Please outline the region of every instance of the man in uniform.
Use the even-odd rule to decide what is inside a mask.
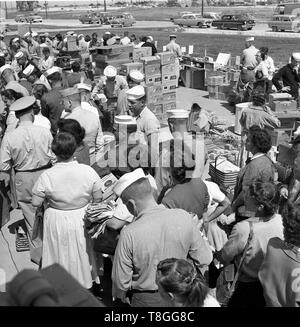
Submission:
[[[49,82],[51,87],[51,90],[43,95],[41,99],[41,111],[42,115],[49,119],[51,126],[51,132],[54,136],[57,131],[57,123],[61,116],[63,110],[61,93],[59,92],[62,88],[62,82],[61,69],[55,66],[50,69],[46,71],[45,75]]]
[[[246,49],[243,50],[241,58],[241,63],[242,67],[241,74],[241,80],[244,84],[248,82],[254,82],[255,80],[255,74],[254,69],[257,65],[256,55],[259,50],[255,47],[254,37],[247,37],[245,41],[245,45]]]
[[[300,71],[299,73],[300,57],[300,53],[293,52],[291,58],[291,62],[286,65],[280,69],[279,70],[274,76],[272,80],[273,83],[276,88],[279,92],[287,92],[292,95],[295,99],[298,99],[299,95]],[[281,80],[283,84],[283,87],[280,83]]]
[[[114,257],[112,273],[113,287],[113,296],[128,304],[128,290],[132,296],[131,303],[133,307],[163,306],[165,305],[158,292],[158,287],[155,281],[157,264],[163,259],[175,257],[185,259],[189,257],[200,270],[203,275],[207,272],[208,266],[212,260],[212,253],[207,242],[201,236],[190,214],[181,209],[169,209],[156,203],[149,181],[140,167],[133,172],[125,174],[121,177],[114,188],[114,192],[120,197],[130,212],[135,218],[133,222],[122,229]]]
[[[174,53],[175,57],[176,70],[177,82],[178,83],[178,80],[180,76],[180,67],[179,60],[182,55],[181,49],[179,45],[179,44],[176,43],[176,35],[170,35],[170,41],[166,46],[166,50]],[[178,84],[176,85],[178,86]]]
[[[29,94],[27,89],[19,83],[16,80],[16,75],[12,66],[8,64],[6,64],[0,68],[0,72],[1,88],[9,89],[13,89],[17,92],[22,94],[24,96],[28,96]]]
[[[94,88],[92,92],[92,97],[95,101],[99,99],[100,94],[104,94],[107,99],[106,105],[106,109],[104,112],[104,118],[106,125],[106,130],[113,131],[114,118],[115,112],[117,108],[117,100],[119,93],[123,90],[128,90],[128,85],[125,78],[123,76],[117,75],[117,69],[112,66],[107,66],[103,72],[104,76],[101,77],[98,83]]]
[[[94,164],[96,159],[95,156],[103,150],[104,142],[103,134],[101,125],[100,120],[95,117],[95,114],[89,111],[82,108],[81,103],[81,99],[80,90],[75,87],[71,88],[68,88],[60,91],[62,97],[65,110],[64,111],[61,118],[68,119],[73,119],[79,122],[79,123],[85,130],[85,136],[83,141],[87,144],[89,148],[90,158],[91,164]]]
[[[137,139],[138,143],[144,145],[148,146],[148,150],[151,155],[151,167],[155,166],[157,162],[159,150],[159,139],[160,123],[154,114],[146,105],[146,99],[145,88],[141,85],[137,85],[127,91],[127,97],[129,110],[136,119],[137,127]]]
[[[33,96],[27,96],[19,99],[11,105],[10,110],[15,112],[16,116],[19,120],[18,127],[4,136],[0,150],[0,168],[2,172],[8,173],[13,167],[16,173],[15,182],[17,196],[17,200],[24,216],[30,243],[31,258],[35,263],[39,263],[40,255],[40,241],[36,240],[32,240],[32,232],[35,216],[35,210],[31,203],[32,191],[34,184],[42,172],[51,166],[50,162],[54,159],[51,149],[52,137],[50,131],[43,127],[33,125],[34,118],[33,107],[36,101]]]

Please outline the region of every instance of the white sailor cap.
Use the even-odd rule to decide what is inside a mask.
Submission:
[[[72,35],[76,32],[72,31],[69,31],[65,34],[68,36]]]
[[[169,110],[167,111],[168,117],[168,118],[173,119],[184,119],[189,117],[189,112],[186,110],[176,109],[178,110]]]
[[[53,67],[47,70],[44,74],[47,78],[48,77],[53,74],[57,72],[60,73],[61,73],[61,69],[59,67],[55,66],[53,66]]]
[[[2,33],[0,33],[0,37],[4,37],[4,34]]]
[[[14,59],[19,59],[23,57],[24,56],[24,52],[20,51],[18,51],[14,57],[16,58]]]
[[[85,36],[83,34],[79,34],[78,37],[79,38]]]
[[[33,87],[37,85],[42,85],[46,87],[47,90],[49,87],[46,83],[39,78],[40,79],[36,80],[33,84]]]
[[[109,65],[104,69],[103,74],[107,77],[115,77],[117,74],[117,69],[113,66]]]
[[[2,52],[0,52],[0,57],[4,57],[6,55]]]
[[[114,192],[117,196],[121,196],[121,195],[125,189],[138,180],[142,178],[146,178],[142,168],[138,168],[132,172],[124,174],[118,181],[114,187]]]
[[[92,86],[89,84],[81,82],[81,83],[76,84],[77,89],[80,90],[85,90],[90,91],[92,90]]]
[[[10,107],[10,111],[15,111],[15,112],[27,109],[28,108],[33,105],[36,101],[35,97],[33,96],[25,96],[15,101]]]
[[[50,34],[47,32],[45,32],[44,35],[45,37],[49,37]]]
[[[103,34],[110,35],[111,35],[111,32],[107,31]]]
[[[148,38],[152,43],[153,41],[153,37],[151,36],[147,36],[147,40]]]
[[[248,42],[254,41],[254,37],[253,36],[251,37],[247,37],[245,41]]]
[[[12,42],[14,43],[18,41],[19,41],[19,37],[17,37],[13,39]]]
[[[126,91],[128,101],[129,100],[137,100],[145,96],[145,90],[143,86],[141,85],[137,85]]]
[[[107,40],[107,45],[110,46],[115,44],[116,42],[116,38],[114,37],[111,38]]]
[[[293,52],[292,54],[292,58],[296,61],[300,61],[300,53],[298,52]]]
[[[30,76],[32,74],[34,70],[34,66],[30,64],[31,65],[29,65],[23,70],[23,74],[27,76]]]
[[[39,45],[41,49],[42,48],[48,48],[48,45],[45,43],[43,43]]]
[[[133,70],[129,72],[129,75],[131,79],[132,80],[137,83],[139,83],[143,81],[144,79],[144,74],[141,72],[137,70]]]
[[[174,34],[169,35],[170,38],[176,38],[178,37]]]
[[[24,38],[28,37],[29,35],[30,37],[30,32],[26,32],[24,35]]]
[[[8,64],[6,64],[1,67],[0,68],[0,78],[2,74],[6,69],[10,69],[10,70],[14,71],[13,67],[10,65]]]
[[[33,31],[32,33],[32,37],[34,37],[38,36],[38,33]]]

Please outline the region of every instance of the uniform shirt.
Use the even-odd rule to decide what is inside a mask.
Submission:
[[[126,36],[120,40],[120,44],[124,45],[128,45],[131,41],[129,37]]]
[[[89,111],[95,114],[99,120],[99,113],[97,108],[93,106],[88,102],[83,101],[82,103],[81,101],[81,107],[85,110]]]
[[[79,123],[85,130],[85,137],[83,141],[89,148],[91,153],[100,151],[103,148],[104,142],[103,134],[101,124],[99,119],[95,119],[95,114],[82,108],[83,107],[79,106],[75,108],[70,113],[66,114],[63,118],[68,119],[74,119],[79,122]]]
[[[286,86],[290,86],[291,90],[287,93],[290,93],[294,98],[298,98],[299,94],[298,95],[299,89],[300,77],[299,73],[294,70],[290,64],[287,64],[287,65],[281,68],[274,76],[272,80],[273,84],[279,92],[282,88],[282,87],[279,81],[282,80],[283,85]]]
[[[173,52],[177,58],[182,56],[181,50],[179,45],[174,41],[172,41],[168,43],[166,47],[166,50],[169,51]]]
[[[140,114],[136,117],[137,129],[137,136],[139,143],[147,145],[148,144],[147,137],[152,134],[159,133],[160,128],[160,124],[158,120],[152,111],[146,107],[145,107]]]
[[[62,101],[62,96],[58,89],[53,89],[43,95],[41,99],[41,111],[42,115],[48,118],[51,124],[51,133],[55,135],[57,131],[57,123],[61,116],[63,110]]]
[[[36,169],[44,166],[48,164],[50,160],[55,158],[54,157],[51,150],[52,138],[50,131],[43,127],[38,126],[34,126],[32,122],[20,122],[18,127],[5,135],[2,142],[0,152],[0,170],[6,171],[13,167],[17,170],[23,171]]]
[[[94,88],[92,92],[92,96],[94,96],[102,91],[103,91],[107,98],[117,98],[121,90],[128,90],[128,85],[126,79],[122,76],[117,75],[114,81],[111,82],[111,81],[106,78],[106,76],[102,76],[99,81],[97,85]]]
[[[235,259],[237,264],[241,258],[249,236],[250,230],[249,221],[253,221],[253,237],[240,272],[239,281],[248,282],[253,282],[258,281],[258,273],[265,257],[268,243],[271,238],[276,237],[283,239],[283,228],[281,215],[276,214],[268,220],[264,220],[261,218],[256,217],[245,220],[236,224],[233,228],[227,242],[224,246],[222,252],[222,257],[225,262],[230,262]]]
[[[186,259],[188,255],[200,268],[205,268],[212,260],[212,253],[207,242],[202,238],[193,221],[191,215],[183,210],[177,209],[168,209],[161,205],[156,205],[147,209],[140,213],[134,222],[124,227],[121,232],[114,258],[112,273],[112,278],[115,287],[119,290],[126,291],[130,289],[141,290],[157,290],[158,287],[155,281],[156,277],[157,264],[163,259],[175,257],[176,258]],[[112,295],[116,297],[117,293]]]
[[[271,239],[270,239],[264,261],[259,272],[259,278],[264,290],[264,295],[267,306],[276,307],[300,307],[300,251],[293,251],[284,241],[276,237]]]
[[[244,67],[250,67],[255,68],[257,65],[256,57],[255,57],[258,51],[260,51],[252,45],[248,48],[243,50],[242,54],[241,63],[242,63]]]
[[[45,58],[41,59],[40,64],[40,68],[43,72],[53,67],[54,65],[54,58],[53,56],[49,56],[46,60]]]
[[[34,116],[34,121],[33,125],[36,126],[40,126],[45,128],[49,130],[50,132],[51,126],[49,119],[48,119],[41,114],[38,114]]]

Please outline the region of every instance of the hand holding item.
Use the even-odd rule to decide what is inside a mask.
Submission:
[[[288,195],[289,193],[287,188],[286,187],[282,187],[280,190],[280,196],[281,196],[286,199],[288,199]]]
[[[289,92],[291,89],[291,87],[290,86],[286,86],[282,88],[281,91],[285,92]]]

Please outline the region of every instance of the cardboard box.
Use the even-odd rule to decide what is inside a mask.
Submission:
[[[300,119],[300,112],[298,111],[289,111],[285,112],[277,112],[275,113],[276,117],[280,120],[281,124],[280,129],[294,129],[295,127],[295,125],[296,119]]]
[[[134,61],[138,61],[143,57],[148,57],[152,55],[152,48],[150,47],[140,47],[142,48],[133,49],[132,56],[132,57]]]
[[[216,76],[211,76],[207,78],[206,84],[209,86],[218,86],[223,84],[224,80],[224,76],[220,75]]]
[[[72,36],[68,36],[67,39],[67,47],[68,51],[74,51],[78,50],[77,41],[77,37]]]
[[[176,90],[177,84],[177,80],[173,80],[171,81],[170,81],[162,83],[163,93],[168,93],[172,91]]]
[[[162,83],[172,81],[174,80],[177,81],[177,76],[175,75],[162,75]]]
[[[127,62],[131,62],[131,60],[130,53],[120,53],[122,54],[112,55],[94,54],[92,57],[93,61],[103,61],[114,60],[127,59]]]
[[[176,75],[176,65],[174,62],[173,64],[169,64],[161,66],[161,74],[164,75]]]
[[[167,92],[169,93],[164,93],[163,96],[163,103],[176,102],[176,92]]]
[[[152,64],[154,65],[148,65],[144,66],[144,71],[145,77],[148,77],[156,75],[160,75],[160,66],[156,64]]]
[[[162,115],[163,113],[163,104],[148,104],[147,107],[156,115]]]
[[[117,68],[118,69],[124,64],[128,62],[129,61],[125,59],[121,59],[119,60],[109,60],[104,62],[102,61],[96,61],[96,67],[100,69],[102,74],[103,71],[106,66],[111,65]]]
[[[276,100],[277,101],[272,101],[272,104],[271,109],[276,112],[285,112],[293,110],[297,110],[297,101],[295,100],[290,100],[286,101]]]
[[[165,65],[171,64],[175,63],[175,56],[173,52],[172,52],[166,51],[168,52],[163,52],[157,53],[157,57],[158,56],[160,57],[160,61],[162,66]]]
[[[92,54],[111,55],[118,55],[124,53],[128,53],[132,54],[134,49],[132,45],[114,45],[110,46],[103,46],[91,49],[90,52]]]
[[[132,62],[130,63],[122,64],[120,68],[120,74],[126,76],[133,70],[137,70],[143,73],[143,64],[140,62]]]
[[[147,106],[152,105],[164,104],[163,103],[163,96],[161,95],[152,95],[147,98]]]
[[[273,103],[273,101],[287,101],[292,100],[292,96],[288,93],[273,93],[269,94],[269,105],[272,109]]]
[[[165,113],[169,110],[175,110],[176,108],[176,102],[171,102],[167,103],[163,103],[163,112]]]
[[[160,68],[160,60],[158,56],[148,56],[146,57],[147,56],[140,58],[140,61],[143,63],[144,67],[150,65],[150,66],[153,65],[158,65]]]
[[[111,172],[110,174],[106,175],[107,176],[102,177],[102,181],[104,186],[103,191],[103,200],[104,200],[110,197],[113,193],[113,189],[116,184],[118,180]]]
[[[282,129],[274,129],[274,130],[270,132],[271,138],[272,146],[279,146],[279,144],[289,143],[292,135],[292,130],[290,129],[286,130]],[[280,158],[282,158],[283,153],[281,153]]]
[[[161,85],[162,79],[160,73],[159,75],[147,76],[145,76],[145,82],[147,86],[156,85]]]
[[[150,97],[154,95],[161,95],[162,97],[162,86],[161,84],[157,84],[157,85],[150,86],[146,86],[145,90],[147,99],[149,98],[147,97]]]

